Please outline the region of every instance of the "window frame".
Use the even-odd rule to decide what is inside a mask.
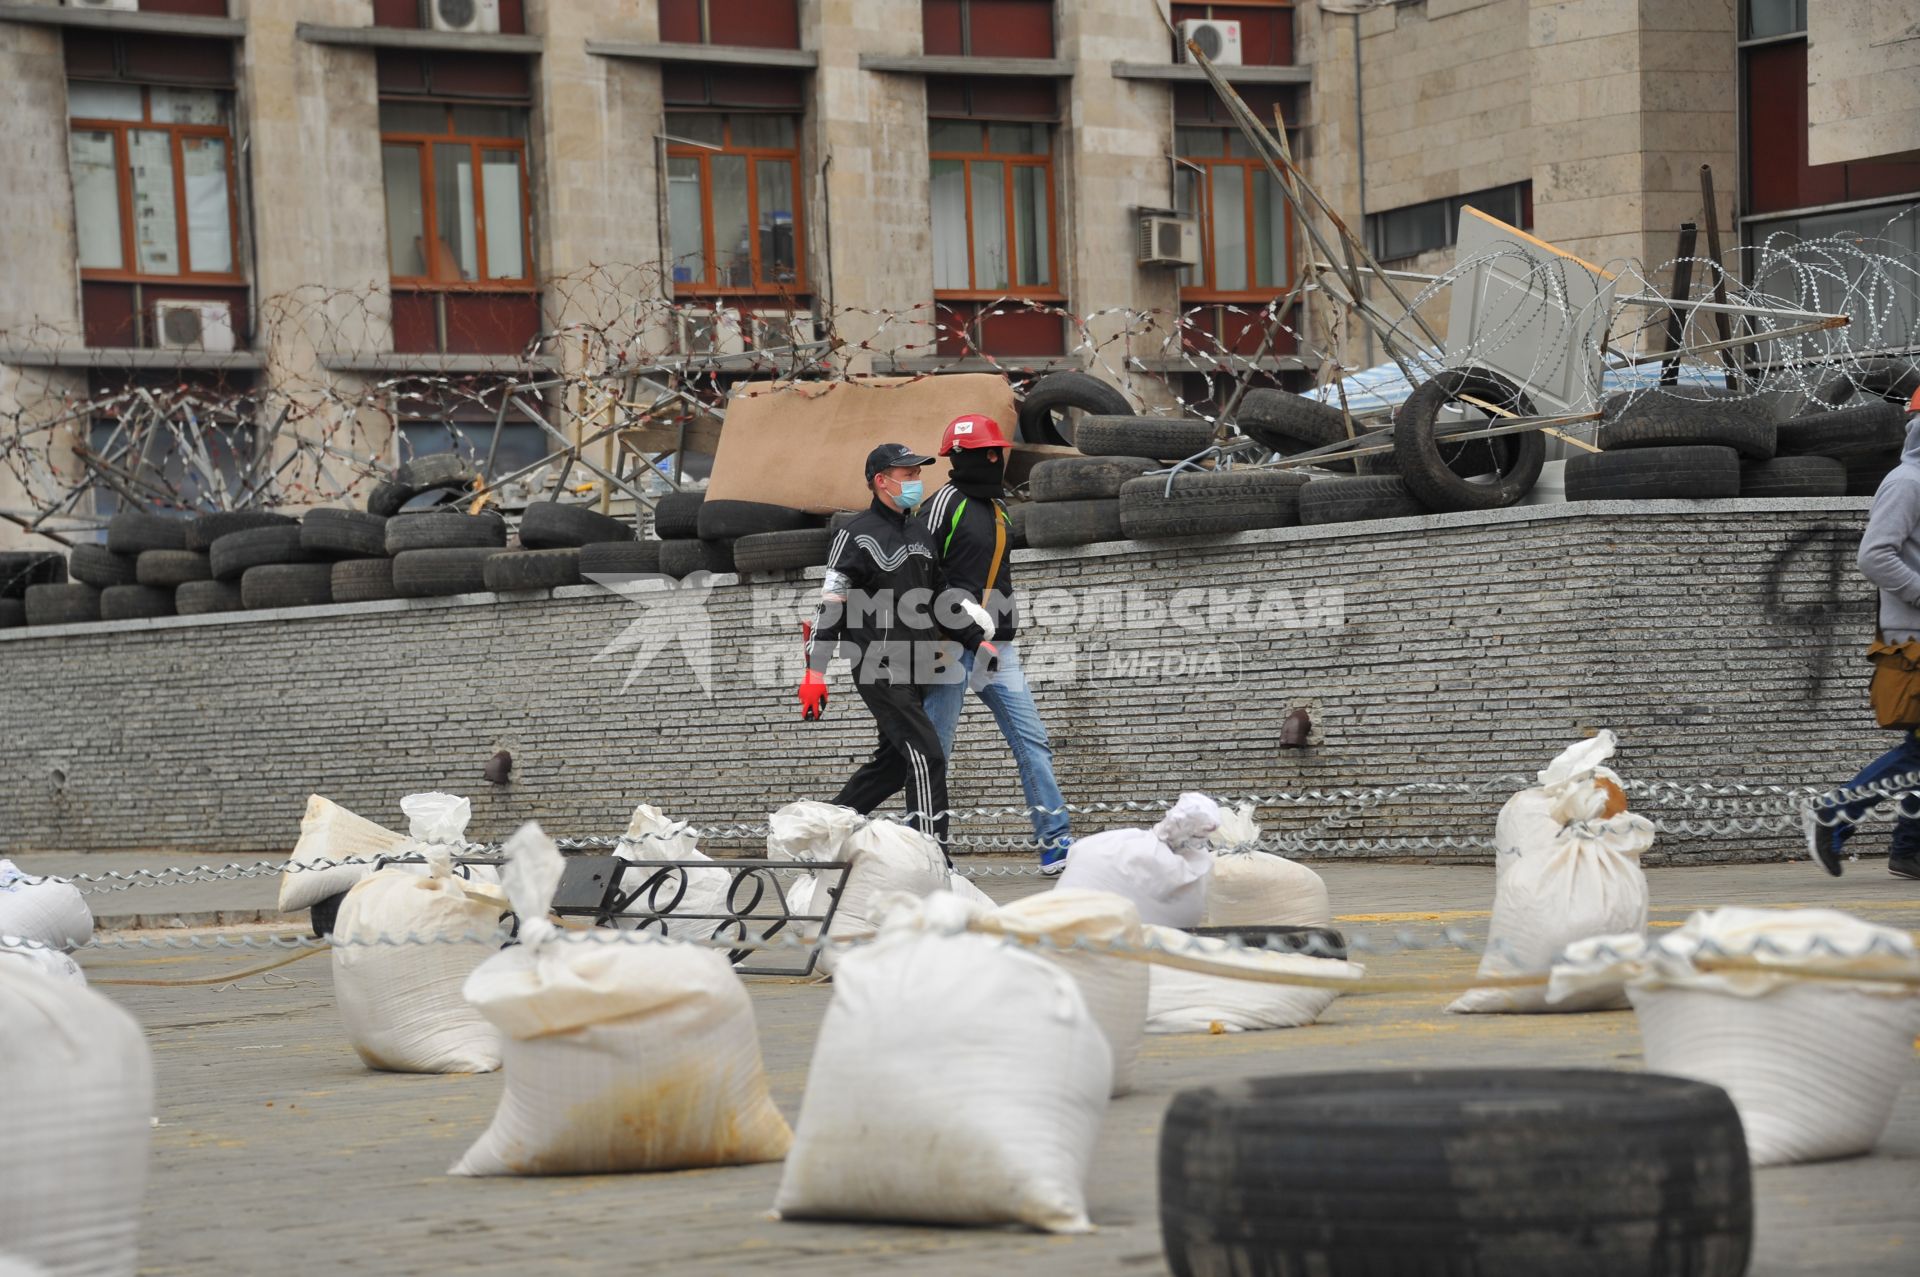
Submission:
[[[1510,191],[1518,204],[1520,220],[1513,224],[1523,231],[1531,231],[1533,224],[1533,200],[1530,178],[1497,186],[1368,213],[1364,232],[1368,251],[1381,263],[1411,260],[1427,253],[1443,251],[1456,246],[1460,210],[1470,205],[1484,212],[1490,212],[1476,202],[1493,195],[1507,195]],[[1429,209],[1437,206],[1442,210],[1446,237],[1443,243],[1427,245],[1409,252],[1389,255],[1385,252],[1385,219],[1391,216]]]
[[[68,115],[68,177],[71,184],[71,137],[76,132],[110,132],[113,142],[122,265],[118,268],[80,267],[80,278],[86,282],[149,283],[190,283],[226,286],[246,284],[242,264],[237,159],[232,117],[234,101],[230,90],[192,86],[153,85],[75,77],[68,83],[106,84],[140,89],[142,120],[117,120]],[[183,267],[191,266],[191,226],[187,208],[183,137],[215,138],[224,143],[231,270],[226,272],[184,270],[167,275],[139,270],[133,211],[132,176],[129,132],[135,131],[168,133],[177,241],[177,259]],[[227,119],[225,124],[201,125],[153,121],[151,94],[154,88],[216,93],[224,96]]]
[[[528,109],[519,103],[493,103],[482,100],[403,97],[381,97],[381,103],[434,106],[445,110],[448,129],[444,134],[380,130],[379,139],[383,155],[388,146],[412,146],[419,156],[424,257],[428,275],[407,277],[393,272],[390,226],[388,247],[390,284],[414,291],[527,293],[537,288],[532,227],[532,206],[526,139],[453,133],[453,111],[458,107],[496,107],[524,112]],[[434,147],[465,143],[470,149],[475,217],[475,261],[480,264],[484,277],[471,280],[438,277],[434,273],[451,253],[439,236]],[[520,189],[520,228],[524,274],[513,278],[485,278],[484,271],[488,258],[489,231],[482,156],[485,151],[512,151],[517,155]],[[386,198],[383,157],[383,203]]]
[[[1066,296],[1059,280],[1059,242],[1053,149],[1057,141],[1051,121],[984,119],[969,117],[931,117],[929,123],[967,124],[980,129],[980,150],[971,152],[929,150],[929,176],[934,161],[960,161],[963,176],[969,288],[961,289],[934,289],[934,297],[943,300],[992,301],[1006,296],[1048,301],[1064,301]],[[1003,181],[1004,230],[1009,251],[1009,286],[999,289],[977,287],[974,239],[974,207],[972,180],[974,163],[997,163],[1005,165]],[[1019,272],[1014,170],[1023,167],[1041,170],[1047,204],[1048,284],[1039,287],[1014,284]],[[989,130],[993,125],[1012,123],[1047,129],[1047,149],[1040,153],[993,152],[989,148]],[[931,204],[929,200],[929,225],[931,231]]]
[[[788,111],[750,111],[721,108],[689,109],[668,105],[663,114],[669,177],[674,159],[698,159],[700,166],[701,233],[706,280],[683,283],[671,278],[679,259],[669,257],[668,278],[675,297],[747,297],[790,296],[808,293],[800,147],[802,120]],[[751,284],[744,285],[717,284],[718,259],[715,249],[714,206],[711,156],[742,156],[746,165]],[[793,279],[781,282],[762,273],[762,247],[759,230],[760,185],[756,167],[762,159],[788,163],[792,176],[791,216],[793,220]],[[742,116],[777,116],[793,121],[794,141],[792,148],[733,146],[733,119]],[[671,140],[673,115],[708,115],[721,117],[723,142],[721,146],[679,144]],[[669,253],[671,249],[671,228],[669,224]]]
[[[1196,188],[1199,198],[1191,213],[1198,223],[1201,243],[1200,282],[1180,284],[1179,296],[1182,303],[1264,301],[1283,294],[1291,287],[1296,268],[1296,232],[1293,209],[1276,182],[1272,197],[1282,206],[1285,241],[1283,268],[1275,273],[1278,283],[1235,290],[1218,288],[1211,209],[1214,167],[1244,169],[1244,227],[1249,282],[1259,276],[1259,264],[1254,255],[1256,218],[1253,191],[1257,175],[1272,180],[1261,157],[1229,154],[1218,156],[1174,156],[1175,165],[1190,171],[1197,170]],[[1241,135],[1229,125],[1218,129],[1225,137],[1228,151]],[[1180,130],[1217,127],[1209,125],[1179,125]],[[1296,136],[1289,143],[1297,149],[1299,142]]]

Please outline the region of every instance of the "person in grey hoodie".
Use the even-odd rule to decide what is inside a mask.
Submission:
[[[1856,558],[1861,571],[1878,589],[1878,624],[1886,641],[1895,645],[1920,637],[1920,392],[1915,392],[1901,462],[1880,482]],[[1920,731],[1906,730],[1899,745],[1880,756],[1847,783],[1846,791],[1893,781],[1886,788],[1898,796],[1888,867],[1894,876],[1920,880],[1920,791]],[[1833,877],[1842,874],[1842,850],[1856,823],[1867,810],[1890,795],[1881,792],[1843,802],[1844,791],[1823,796],[1805,810],[1811,855]],[[1900,779],[1917,776],[1910,784]]]

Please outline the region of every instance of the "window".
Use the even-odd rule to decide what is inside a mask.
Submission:
[[[257,451],[257,432],[253,423],[259,402],[244,386],[177,371],[164,379],[155,374],[136,375],[132,380],[93,378],[90,390],[110,410],[89,422],[88,447],[101,466],[112,469],[121,488],[139,498],[142,506],[175,504],[191,509],[229,508],[264,476],[253,467]],[[125,495],[93,469],[92,503],[94,514],[107,518],[126,506]]]
[[[930,124],[932,229],[936,293],[1054,295],[1056,284],[1050,126],[1045,124],[934,119]]]
[[[799,169],[795,117],[777,114],[669,112],[664,119],[668,145],[669,236],[675,288],[698,292],[791,292],[802,284]]]
[[[1454,245],[1461,208],[1469,206],[1520,229],[1532,227],[1531,182],[1522,182],[1469,194],[1447,198],[1368,215],[1367,224],[1370,251],[1381,261],[1401,259]]]
[[[1199,222],[1201,234],[1201,266],[1182,271],[1182,291],[1189,296],[1267,294],[1287,288],[1293,279],[1291,213],[1277,184],[1237,129],[1182,127],[1176,129],[1175,205]]]
[[[798,5],[795,0],[658,0],[660,40],[676,43],[704,43],[752,47],[800,49]]]
[[[382,101],[380,113],[391,276],[396,280],[418,285],[526,288],[531,283],[525,143],[526,113],[518,107],[410,101]]]
[[[90,277],[174,278],[199,276],[232,279],[237,273],[235,186],[227,93],[211,90],[75,81],[69,83],[70,155],[80,267]]]
[[[1807,30],[1807,0],[1743,0],[1742,37],[1746,39],[1762,39],[1802,33]]]
[[[1851,315],[1845,345],[1855,351],[1899,349],[1920,345],[1920,302],[1911,288],[1876,286],[1867,277],[1876,256],[1920,265],[1920,218],[1913,213],[1911,200],[1874,207],[1746,222],[1746,270],[1757,290],[1799,308]],[[1841,245],[1802,246],[1804,241],[1840,238]],[[1771,347],[1759,347],[1760,358],[1773,358]]]
[[[926,55],[1051,59],[1054,55],[1054,0],[922,0],[923,22],[923,47]]]

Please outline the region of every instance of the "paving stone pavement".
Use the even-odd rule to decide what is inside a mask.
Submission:
[[[1342,998],[1314,1027],[1269,1033],[1148,1038],[1137,1091],[1111,1103],[1088,1191],[1097,1234],[1058,1238],[1011,1231],[776,1222],[767,1217],[781,1168],[765,1166],[663,1174],[479,1180],[449,1178],[445,1170],[488,1123],[501,1091],[501,1076],[406,1076],[367,1072],[344,1042],[331,996],[329,960],[321,956],[229,985],[161,988],[107,985],[109,979],[183,979],[239,970],[268,960],[261,952],[163,954],[101,948],[81,956],[97,987],[132,1011],[149,1031],[158,1078],[158,1121],[142,1246],[143,1274],[258,1274],[315,1266],[377,1274],[587,1273],[970,1274],[1164,1273],[1155,1207],[1157,1131],[1167,1102],[1178,1089],[1252,1075],[1381,1067],[1564,1066],[1638,1068],[1640,1046],[1631,1012],[1541,1017],[1449,1017],[1440,1010],[1451,995],[1423,993]],[[1912,1274],[1920,1244],[1920,1073],[1914,1069],[1881,1145],[1870,1158],[1757,1172],[1758,1246],[1753,1274]],[[1655,926],[1674,926],[1693,908],[1721,904],[1828,904],[1908,928],[1920,926],[1920,889],[1863,860],[1837,883],[1804,864],[1650,870]],[[1483,934],[1493,875],[1487,867],[1324,865],[1343,928],[1384,936],[1403,930],[1431,938],[1447,924]],[[775,1102],[796,1115],[812,1046],[832,986],[789,979],[748,980]],[[1468,975],[1475,953],[1444,949],[1367,957],[1373,975]],[[928,1080],[956,1106],[992,1103],[958,1075]],[[983,885],[1000,900],[1043,888],[1036,878],[986,878]]]

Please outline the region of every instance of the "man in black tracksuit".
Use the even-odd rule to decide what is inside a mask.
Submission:
[[[866,472],[872,505],[845,525],[832,543],[822,593],[822,606],[809,638],[806,671],[798,694],[809,721],[823,714],[827,699],[826,669],[837,648],[851,657],[857,690],[876,720],[880,739],[872,757],[847,782],[832,801],[867,814],[905,787],[910,824],[946,844],[948,826],[945,754],[923,704],[923,684],[942,678],[962,678],[947,632],[936,620],[936,600],[943,587],[939,558],[923,524],[910,516],[923,497],[920,468],[934,459],[897,444],[883,444],[867,457]],[[971,651],[985,635],[969,624],[951,634]]]

